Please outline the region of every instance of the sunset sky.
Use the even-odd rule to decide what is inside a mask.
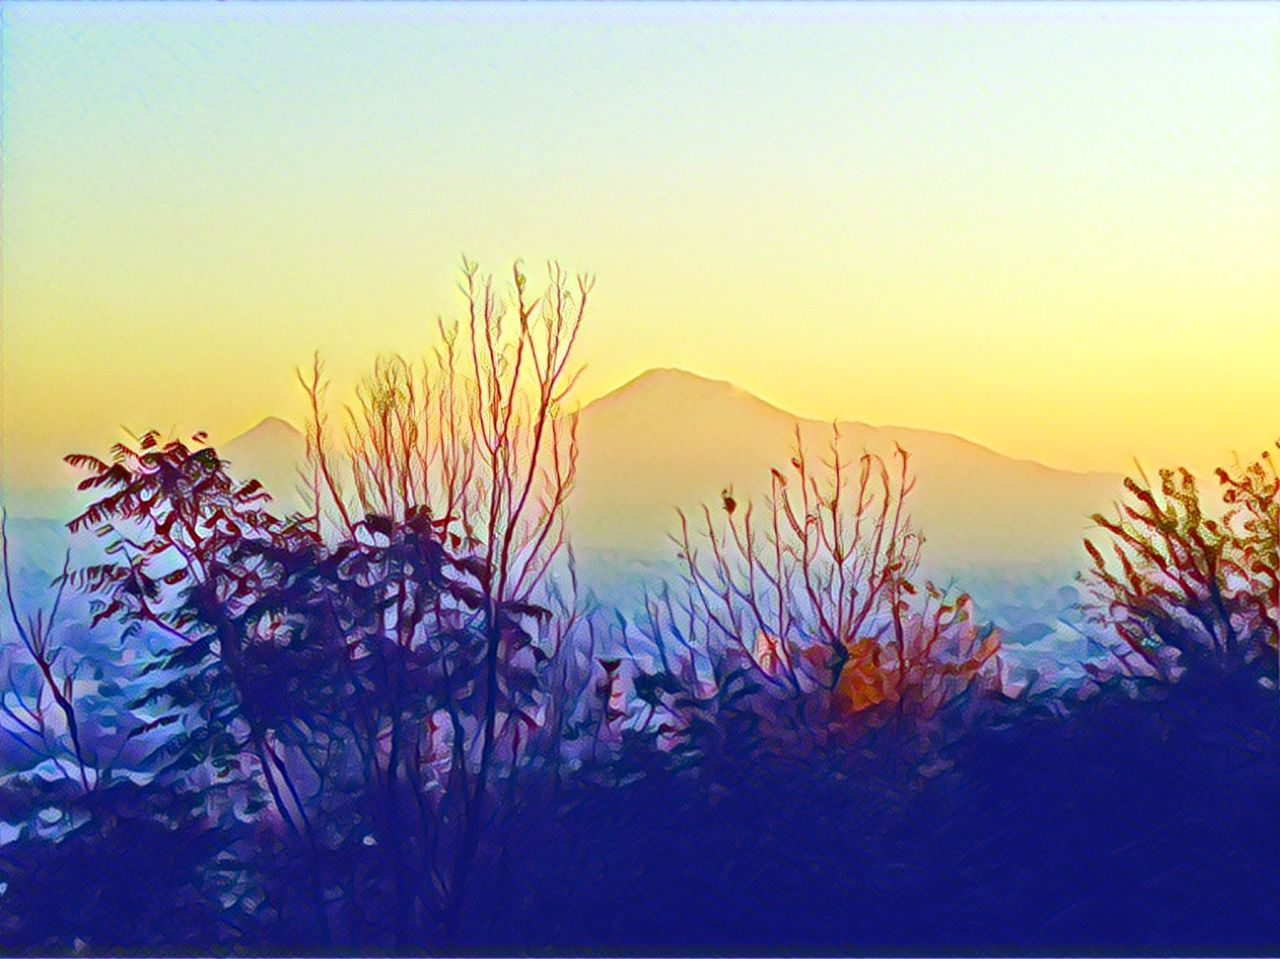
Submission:
[[[582,347],[584,402],[653,366],[681,367],[732,381],[796,413],[951,431],[1011,454],[1073,469],[1125,469],[1132,459],[1209,465],[1235,450],[1253,454],[1280,434],[1280,6],[1188,4],[603,6],[43,5],[3,4],[3,416],[5,480],[14,486],[50,484],[62,452],[105,448],[125,425],[236,434],[270,413],[299,420],[302,404],[292,371],[320,349],[342,390],[382,351],[424,352],[437,315],[457,316],[456,268],[463,252],[500,272],[518,255],[532,267],[551,257],[598,275],[597,300]]]

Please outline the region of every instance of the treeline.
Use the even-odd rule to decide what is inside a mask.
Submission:
[[[63,571],[44,610],[24,610],[9,588],[9,674],[0,721],[16,760],[0,782],[0,940],[16,952],[383,952],[1044,951],[1056,946],[1266,951],[1280,943],[1273,805],[1280,795],[1277,755],[1277,473],[1272,455],[1220,472],[1225,512],[1214,518],[1185,471],[1132,479],[1114,518],[1095,516],[1087,611],[1114,656],[1073,688],[1009,680],[997,629],[964,593],[941,588],[919,575],[924,538],[911,524],[909,452],[846,461],[837,443],[778,465],[763,503],[739,503],[727,488],[716,505],[676,520],[681,582],[656,585],[638,611],[603,610],[578,584],[562,518],[576,463],[573,356],[593,284],[553,266],[536,295],[518,264],[505,288],[464,264],[465,319],[439,327],[437,348],[423,364],[380,360],[338,424],[330,418],[319,361],[301,379],[310,407],[306,514],[277,516],[258,482],[237,478],[202,435],[186,441],[149,433],[106,454],[70,456],[92,501],[70,525],[101,540],[103,562]],[[67,595],[90,599],[94,649],[65,642]]]

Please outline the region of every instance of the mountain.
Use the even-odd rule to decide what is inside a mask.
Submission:
[[[790,414],[733,385],[680,370],[650,370],[582,408],[579,423],[579,469],[568,512],[572,541],[586,566],[663,563],[676,551],[667,536],[677,529],[676,510],[697,511],[703,502],[717,506],[721,489],[731,487],[741,502],[767,494],[771,466],[787,466],[798,435],[812,459],[829,455],[833,425]],[[1016,460],[949,433],[851,422],[839,423],[841,452],[852,463],[863,449],[888,459],[897,445],[907,450],[917,485],[909,501],[914,523],[925,534],[925,562],[931,575],[1017,579],[1032,574],[1067,580],[1084,559],[1080,543],[1091,513],[1103,510],[1120,494],[1119,475],[1051,469],[1030,460]],[[275,416],[220,447],[239,476],[257,476],[288,509],[298,505],[298,468],[305,459],[306,442],[299,430]]]
[[[797,417],[729,384],[675,369],[651,370],[585,407],[581,414],[578,484],[571,503],[574,544],[585,550],[624,550],[643,554],[672,553],[666,534],[675,528],[675,509],[719,503],[719,490],[731,485],[739,501],[763,496],[768,490],[771,466],[787,466],[797,434],[812,459],[827,454],[832,436],[831,424]],[[897,443],[908,451],[917,486],[909,502],[916,525],[924,532],[926,563],[937,575],[1035,570],[1058,576],[1080,566],[1080,541],[1091,513],[1106,508],[1119,492],[1119,476],[1056,470],[1028,460],[1013,459],[951,434],[846,421],[839,426],[841,452],[853,463],[862,449],[890,458]]]
[[[759,499],[767,492],[771,466],[785,467],[793,452],[797,432],[812,459],[828,455],[832,424],[795,416],[731,384],[672,368],[649,371],[584,407],[580,413],[578,479],[569,503],[569,531],[587,581],[606,594],[671,570],[675,549],[668,536],[677,529],[677,507],[695,514],[704,503],[718,507],[720,490],[731,485],[738,500]],[[843,421],[839,425],[841,452],[854,464],[863,449],[889,459],[898,444],[908,451],[917,486],[909,501],[914,523],[925,533],[925,572],[943,581],[955,577],[982,592],[1007,598],[1022,591],[1024,605],[1061,592],[1085,558],[1080,545],[1091,513],[1107,508],[1120,492],[1118,475],[1070,472],[1006,456],[948,433]],[[305,459],[305,439],[295,427],[274,416],[220,447],[237,475],[259,477],[284,510],[300,506],[298,469]],[[1065,600],[1059,597],[1049,604],[1060,609]]]
[[[268,417],[246,432],[218,446],[220,455],[230,463],[231,471],[240,478],[257,478],[271,494],[277,508],[284,512],[302,508],[303,502],[300,489],[301,469],[306,460],[306,442],[302,432],[279,417]]]
[[[798,435],[813,461],[828,455],[833,425],[795,416],[731,384],[675,369],[651,370],[582,408],[580,416],[578,476],[568,507],[568,523],[582,582],[601,600],[626,610],[641,591],[679,572],[669,535],[678,528],[677,507],[696,520],[704,503],[719,511],[721,489],[731,486],[740,503],[766,494],[772,467],[787,468]],[[1005,456],[951,434],[846,421],[839,424],[841,451],[852,465],[864,449],[889,459],[897,444],[909,451],[917,485],[909,502],[914,524],[925,533],[924,572],[938,583],[956,582],[975,597],[983,618],[996,621],[1007,631],[1006,642],[1019,663],[1045,674],[1076,670],[1089,654],[1071,577],[1086,564],[1081,542],[1091,513],[1106,509],[1121,492],[1118,475],[1068,472]],[[85,498],[68,490],[59,498],[45,497],[55,510],[9,516],[9,535],[19,601],[42,602],[69,546],[82,561],[102,548],[88,532],[69,537],[64,524]],[[273,416],[217,447],[237,476],[262,480],[280,513],[302,508],[301,474],[306,444],[302,432]]]

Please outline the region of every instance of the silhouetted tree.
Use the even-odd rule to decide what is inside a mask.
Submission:
[[[998,682],[994,665],[1000,642],[992,627],[979,625],[969,596],[950,597],[930,583],[917,586],[922,537],[912,526],[905,504],[914,486],[907,451],[897,448],[895,471],[873,454],[864,453],[853,468],[845,458],[835,429],[828,458],[816,468],[798,440],[788,471],[774,469],[763,518],[753,502],[742,506],[726,491],[721,521],[704,506],[699,540],[682,512],[678,543],[688,588],[690,613],[704,624],[706,634],[737,650],[737,660],[763,686],[796,702],[800,728],[844,734],[855,717],[874,723],[891,715],[900,729],[909,720],[927,721],[976,681]]]
[[[74,689],[76,664],[66,662],[65,651],[55,638],[66,584],[67,561],[64,560],[63,575],[54,582],[52,600],[48,609],[25,615],[15,595],[14,576],[10,560],[6,515],[0,511],[0,560],[9,622],[36,673],[35,692],[27,695],[14,674],[14,663],[9,663],[5,694],[0,696],[0,730],[38,763],[47,762],[67,780],[77,782],[86,794],[99,782],[99,771],[94,758],[83,743]],[[64,659],[60,678],[54,671],[59,659]],[[49,709],[50,703],[56,708],[58,721],[54,722]]]
[[[328,443],[319,364],[305,382],[313,415],[308,434],[316,522],[327,510],[349,529],[354,515],[378,514],[391,520],[417,512],[430,517],[443,543],[467,555],[461,563],[477,583],[473,606],[434,610],[436,622],[449,633],[477,637],[477,661],[450,672],[448,772],[436,814],[460,827],[444,894],[446,923],[456,925],[500,754],[509,756],[508,776],[514,776],[522,743],[528,746],[548,710],[543,688],[547,663],[557,655],[577,613],[561,603],[565,617],[552,627],[552,597],[560,594],[547,576],[565,552],[563,511],[576,469],[576,414],[564,405],[579,372],[572,364],[573,349],[585,317],[593,279],[581,274],[573,282],[557,264],[549,265],[546,287],[536,296],[518,262],[506,297],[472,262],[464,261],[462,287],[468,307],[464,326],[439,324],[439,342],[432,356],[417,369],[401,358],[382,359],[358,389],[356,406],[349,410],[344,453],[336,462]],[[393,780],[399,760],[400,731],[394,728],[388,769]],[[395,642],[412,648],[415,639],[392,626]],[[344,464],[351,478],[351,493],[341,483]]]
[[[1233,673],[1247,670],[1275,678],[1277,637],[1277,512],[1280,508],[1280,478],[1269,450],[1256,462],[1217,471],[1226,509],[1221,519],[1208,516],[1194,477],[1185,469],[1161,469],[1154,485],[1143,472],[1124,480],[1128,498],[1117,505],[1114,519],[1098,513],[1092,518],[1106,536],[1084,542],[1093,564],[1088,576],[1090,621],[1116,633],[1139,660],[1126,662],[1131,669],[1145,668],[1167,679],[1180,669]]]

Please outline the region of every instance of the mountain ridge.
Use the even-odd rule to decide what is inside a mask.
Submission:
[[[770,469],[788,464],[798,436],[815,463],[828,453],[835,428],[839,430],[840,453],[852,464],[864,449],[889,460],[898,444],[909,450],[916,485],[908,510],[924,537],[924,573],[939,580],[957,579],[968,584],[985,575],[1016,590],[1026,583],[1062,585],[1088,564],[1081,544],[1092,514],[1109,508],[1121,491],[1119,474],[1066,471],[1029,459],[1015,459],[953,433],[850,421],[825,422],[795,415],[728,381],[669,367],[647,370],[583,406],[579,411],[577,479],[566,508],[567,528],[587,584],[615,597],[676,569],[670,535],[678,529],[677,509],[698,521],[703,503],[718,510],[720,490],[732,486],[739,501],[760,500],[769,493]],[[237,476],[260,479],[282,512],[301,508],[306,441],[303,432],[282,417],[270,416],[217,446]]]
[[[815,460],[827,452],[838,430],[841,456],[851,464],[865,450],[889,461],[898,445],[908,451],[917,485],[909,509],[927,539],[926,559],[939,573],[960,574],[973,566],[1016,571],[1034,566],[1066,571],[1080,568],[1088,516],[1107,507],[1119,491],[1120,475],[1061,470],[1033,460],[1013,458],[953,433],[842,420],[824,422],[792,414],[731,383],[680,370],[661,368],[644,372],[580,410],[578,481],[569,503],[574,546],[591,550],[661,555],[671,552],[667,538],[679,508],[689,512],[706,503],[717,504],[720,490],[732,485],[740,502],[768,494],[770,468],[789,462],[797,439]]]
[[[1015,577],[1030,568],[1053,569],[1065,575],[1083,564],[1081,544],[1091,514],[1107,508],[1121,490],[1119,474],[1062,470],[1033,460],[1010,457],[969,439],[945,432],[844,420],[825,422],[793,414],[726,380],[668,367],[647,370],[581,407],[577,480],[567,506],[568,528],[575,547],[583,555],[669,558],[678,509],[694,516],[703,503],[717,504],[720,490],[731,486],[742,501],[766,496],[770,468],[788,463],[798,440],[815,460],[828,454],[836,434],[842,456],[852,464],[864,450],[890,460],[897,445],[908,451],[917,485],[908,508],[926,539],[926,563],[938,575],[961,575],[974,568],[1004,571]],[[280,417],[269,417],[220,447],[236,472],[261,479],[283,508],[295,506],[306,443],[301,432]]]
[[[730,381],[675,367],[654,367],[645,370],[584,405],[579,413],[585,414],[588,410],[658,378],[694,380],[711,386],[726,388],[735,395],[740,395],[795,420],[806,423],[878,430],[890,430],[898,433],[948,437],[959,442],[1011,461],[1030,465],[1056,473],[1092,477],[1119,478],[1120,474],[1097,470],[1081,470],[1048,464],[1031,457],[1021,457],[1002,452],[984,443],[950,431],[892,424],[876,424],[865,421],[840,417],[825,419],[797,414]]]
[[[876,424],[849,418],[821,419],[792,412],[731,381],[676,367],[651,367],[584,404],[579,411],[580,417],[612,401],[626,397],[629,391],[640,388],[655,379],[687,380],[717,388],[723,388],[732,395],[761,405],[798,422],[826,426],[836,425],[861,429],[886,430],[908,435],[941,436],[1013,462],[1035,467],[1054,473],[1085,477],[1119,479],[1121,474],[1098,470],[1081,470],[1048,464],[1031,457],[1022,457],[1002,452],[986,444],[954,432],[895,424]],[[305,437],[301,429],[283,417],[273,414],[264,417],[252,426],[225,441],[221,449],[226,449],[266,429],[277,431],[284,429],[305,444]]]

